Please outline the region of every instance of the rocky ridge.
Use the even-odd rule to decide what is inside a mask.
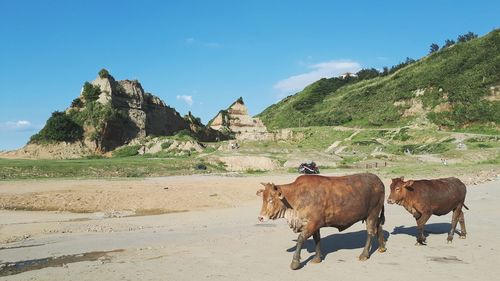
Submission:
[[[268,139],[269,137],[266,126],[263,123],[259,118],[253,118],[248,114],[248,110],[244,103],[243,99],[241,97],[225,110],[221,110],[209,123],[208,126],[213,129],[222,132],[229,132],[230,134],[234,134],[235,138],[241,140],[255,140]]]

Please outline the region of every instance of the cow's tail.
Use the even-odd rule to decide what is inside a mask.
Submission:
[[[382,205],[381,214],[380,212],[380,217],[379,217],[377,226],[384,225],[385,221],[384,209],[384,205]]]
[[[470,210],[469,209],[464,203],[463,206],[466,210]]]

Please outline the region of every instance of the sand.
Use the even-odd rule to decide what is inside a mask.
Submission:
[[[313,256],[314,242],[309,239],[302,252],[302,268],[296,271],[289,270],[297,235],[290,230],[283,219],[260,224],[256,219],[261,206],[260,198],[255,195],[261,181],[287,182],[294,179],[295,175],[250,177],[193,176],[124,181],[77,181],[20,181],[0,184],[0,196],[19,196],[25,198],[36,195],[57,198],[56,194],[91,194],[106,190],[111,194],[122,194],[115,198],[108,194],[99,206],[104,209],[90,213],[71,213],[63,211],[26,211],[0,210],[0,276],[0,280],[330,280],[497,280],[500,269],[497,265],[497,257],[500,252],[500,229],[498,207],[500,203],[500,180],[469,187],[466,202],[470,210],[465,213],[468,236],[465,240],[456,238],[451,245],[445,242],[451,216],[431,217],[426,228],[429,233],[427,246],[415,246],[415,221],[401,206],[386,205],[386,222],[384,226],[388,249],[386,253],[374,252],[369,261],[361,262],[357,260],[365,241],[364,224],[358,223],[341,233],[330,227],[321,230],[324,261],[319,264],[308,263]],[[153,209],[164,203],[170,206],[162,208],[172,213],[138,216],[133,208],[106,210],[109,206],[118,207],[132,203],[143,209]],[[110,198],[121,202],[105,203]]]

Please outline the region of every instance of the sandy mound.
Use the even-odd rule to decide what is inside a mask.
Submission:
[[[80,142],[69,143],[63,142],[58,143],[41,145],[35,144],[29,144],[22,148],[17,150],[0,153],[0,157],[5,158],[23,158],[46,159],[69,159],[80,158],[85,155],[91,154],[96,152],[86,143]]]

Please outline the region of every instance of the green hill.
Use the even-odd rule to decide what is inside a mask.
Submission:
[[[363,75],[370,70],[365,70],[356,77],[322,79],[311,84],[302,91],[271,106],[258,115],[269,128],[277,128],[338,125],[367,127],[396,126],[418,123],[434,124],[446,129],[469,129],[489,127],[497,132],[500,119],[500,30],[497,29],[482,37],[454,44],[443,48],[417,61],[410,59],[388,71],[374,75]]]

